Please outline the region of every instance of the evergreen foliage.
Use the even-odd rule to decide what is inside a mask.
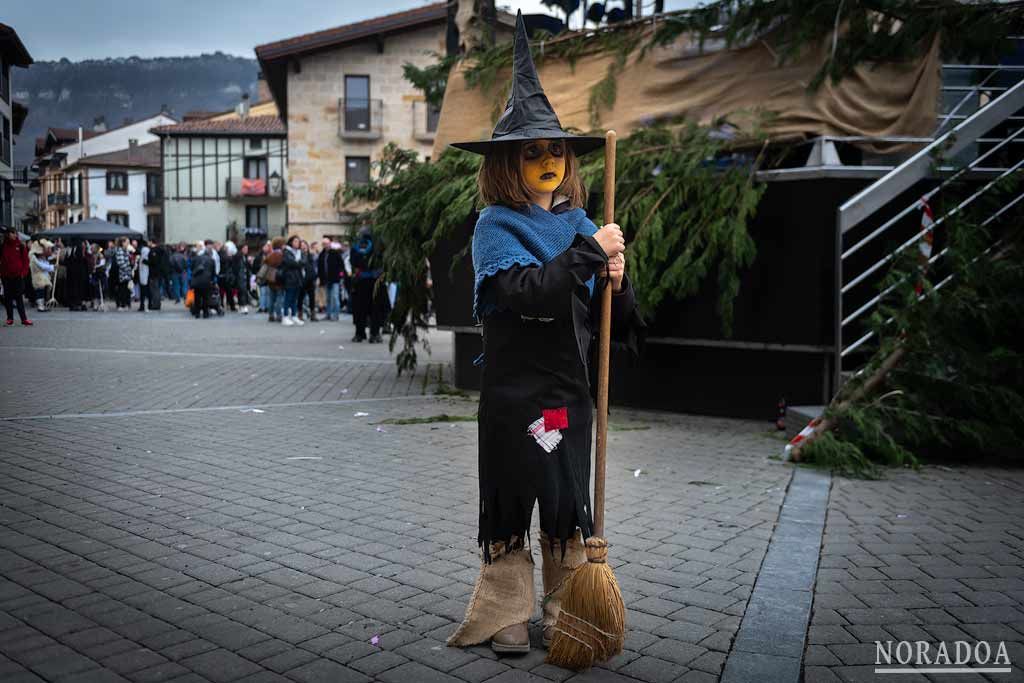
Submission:
[[[410,63],[403,64],[403,77],[423,93],[426,100],[432,106],[441,107],[449,73],[457,58],[450,56],[446,57],[435,53],[438,62],[422,68]]]
[[[815,90],[827,77],[837,83],[861,63],[888,63],[908,60],[927,50],[940,33],[943,57],[954,61],[993,63],[1010,48],[1008,37],[1017,34],[1024,25],[1024,3],[999,1],[963,2],[959,0],[719,0],[694,9],[667,15],[651,41],[657,45],[667,44],[683,33],[694,34],[702,43],[711,38],[723,39],[728,46],[742,45],[770,34],[780,63],[792,62],[809,45],[824,39],[833,42],[834,47],[810,85]]]
[[[732,303],[739,289],[740,272],[754,260],[755,246],[746,229],[764,188],[755,181],[750,159],[729,157],[725,141],[705,127],[690,123],[674,131],[664,128],[641,129],[619,142],[616,221],[622,226],[630,245],[627,270],[635,282],[641,310],[650,317],[664,299],[689,297],[709,275],[717,275],[723,330],[731,330]],[[421,162],[415,153],[390,144],[375,164],[369,185],[339,186],[334,199],[339,211],[352,202],[376,202],[375,206],[362,214],[356,223],[371,223],[384,248],[384,281],[398,282],[399,292],[391,319],[394,325],[390,349],[402,343],[397,359],[399,372],[416,368],[418,342],[429,352],[420,330],[426,327],[432,293],[425,285],[428,277],[426,258],[438,241],[465,222],[479,205],[476,177],[481,157],[454,149],[446,151],[436,162]],[[603,154],[594,154],[582,159],[580,174],[588,188],[600,187],[604,171]],[[446,277],[448,272],[435,272],[436,277]],[[728,162],[721,167],[716,159]]]
[[[710,134],[712,129],[691,123],[674,130],[662,127],[639,129],[619,143],[616,197],[616,221],[624,230],[628,244],[628,271],[635,285],[640,310],[650,319],[665,298],[680,300],[695,293],[707,275],[717,275],[719,292],[718,305],[724,334],[731,334],[733,302],[739,290],[741,271],[752,263],[757,249],[747,229],[765,187],[753,180],[756,164],[743,157],[730,158],[725,140]],[[599,187],[604,171],[603,155],[584,156],[580,175],[588,187]]]
[[[429,353],[429,343],[419,332],[426,328],[430,305],[431,290],[427,287],[428,271],[427,258],[437,241],[450,233],[471,215],[476,203],[476,176],[481,157],[460,151],[445,152],[435,163],[421,161],[416,153],[389,142],[374,165],[369,184],[340,186],[335,194],[335,206],[340,210],[349,202],[372,202],[376,205],[362,214],[360,223],[372,223],[375,237],[383,246],[385,275],[378,282],[397,282],[398,295],[390,318],[394,325],[389,347],[393,353],[400,337],[403,345],[396,358],[399,373],[415,370],[417,360],[417,342]]]
[[[945,222],[936,242],[944,241],[949,251],[925,273],[915,249],[897,261],[879,288],[895,288],[884,297],[871,323],[880,338],[875,353],[862,374],[843,388],[848,394],[898,348],[905,354],[895,369],[887,374],[879,396],[869,396],[831,414],[838,419],[838,429],[815,440],[803,449],[803,459],[847,472],[874,474],[876,463],[895,466],[916,465],[919,459],[952,459],[971,462],[995,460],[1022,462],[1024,437],[1024,297],[1024,260],[1022,256],[1022,214],[1019,204],[987,227],[982,223],[997,210],[1021,194],[1019,181],[1003,186]],[[945,202],[948,207],[971,191],[966,189]]]

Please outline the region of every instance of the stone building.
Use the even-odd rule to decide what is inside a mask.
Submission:
[[[258,46],[256,55],[287,130],[289,184],[287,202],[288,230],[309,239],[346,234],[355,216],[349,207],[336,208],[334,198],[340,185],[367,182],[384,146],[392,142],[403,148],[416,150],[424,157],[430,156],[438,112],[427,106],[422,93],[403,77],[403,64],[410,63],[423,68],[434,63],[445,50],[447,7],[444,2]]]

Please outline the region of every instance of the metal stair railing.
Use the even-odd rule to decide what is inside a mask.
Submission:
[[[929,231],[925,228],[879,259],[857,272],[845,272],[844,265],[849,257],[878,240],[912,212],[923,208],[929,200],[965,173],[982,169],[980,163],[1011,143],[1024,141],[1024,126],[1001,138],[984,137],[1000,125],[1020,118],[1018,114],[1024,107],[1024,80],[1013,85],[999,88],[1001,95],[973,113],[877,181],[844,203],[837,211],[835,243],[835,338],[833,366],[833,394],[840,389],[844,368],[844,360],[874,336],[874,332],[867,332],[851,342],[845,337],[851,325],[877,306],[892,287],[858,305],[852,313],[844,315],[844,304],[850,292],[905,250],[917,243]],[[916,184],[932,175],[938,157],[953,158],[979,141],[989,141],[997,143],[975,158],[964,167],[941,179],[937,185],[849,247],[845,245],[844,238],[853,230],[883,209]],[[1021,171],[1024,163],[1023,159],[1001,171],[994,179],[933,222],[932,229],[968,206],[1007,176]],[[968,97],[980,91],[997,90],[986,84],[996,70],[971,91],[940,124],[940,130],[956,113]],[[1024,193],[1001,208],[985,221],[986,226],[1024,198]],[[944,249],[928,259],[932,264],[945,255],[948,251]]]

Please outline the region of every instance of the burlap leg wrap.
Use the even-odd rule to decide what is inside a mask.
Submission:
[[[528,622],[532,616],[534,605],[533,563],[529,547],[506,553],[502,542],[491,545],[492,564],[483,563],[463,621],[447,642],[448,646],[462,647],[486,642],[497,632],[509,626]]]
[[[565,582],[575,569],[587,562],[582,536],[579,531],[567,542],[564,559],[562,555],[560,542],[556,539],[552,548],[549,537],[541,530],[540,535],[544,597],[542,602],[543,612],[543,627],[547,628],[556,624],[561,607],[561,601]]]

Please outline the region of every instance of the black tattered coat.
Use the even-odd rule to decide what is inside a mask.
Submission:
[[[497,273],[483,282],[480,296],[498,311],[483,317],[484,356],[479,414],[479,468],[480,500],[478,540],[489,562],[491,542],[502,541],[516,547],[525,541],[535,502],[539,502],[541,531],[564,544],[580,528],[585,536],[592,535],[592,516],[589,486],[592,431],[591,354],[596,351],[602,280],[598,280],[592,298],[586,282],[607,267],[607,257],[594,238],[580,235],[566,251],[542,266],[518,266]],[[613,357],[627,349],[635,355],[643,323],[637,311],[631,283],[625,278],[621,292],[614,294],[612,307]],[[544,410],[566,408],[569,427],[561,429],[562,441],[548,454],[528,431],[528,426],[543,415]]]

